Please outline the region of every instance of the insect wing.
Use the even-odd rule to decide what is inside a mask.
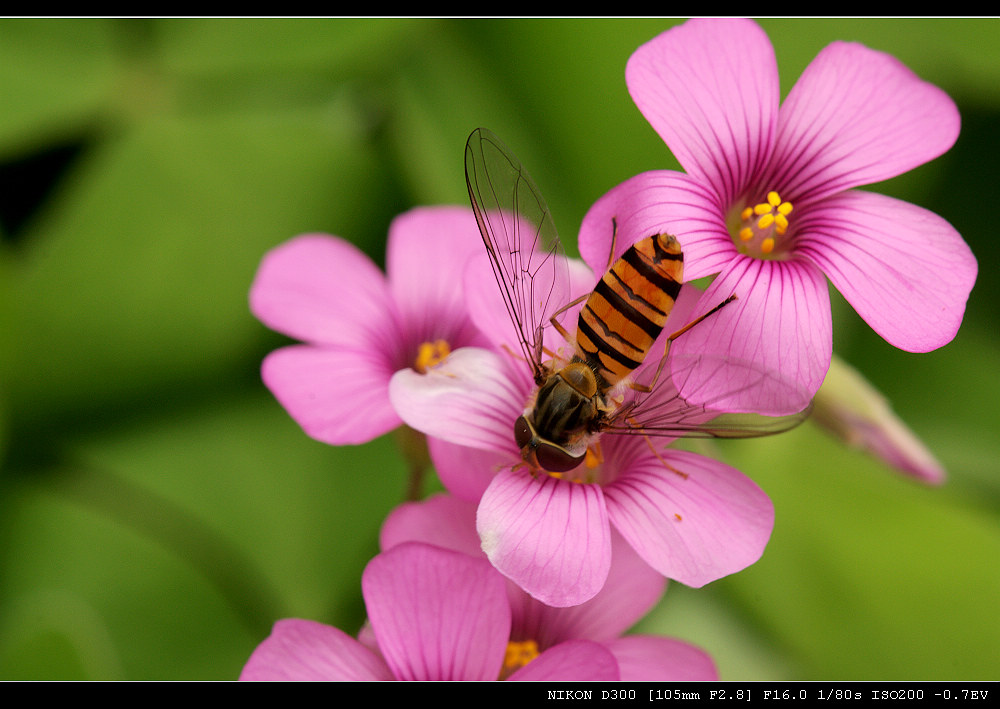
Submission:
[[[543,335],[552,315],[569,300],[569,281],[568,266],[549,210],[537,187],[518,160],[494,134],[483,128],[477,128],[468,138],[465,154],[465,173],[470,199],[507,312],[514,326],[524,357],[531,364],[536,384],[543,380],[545,372],[542,362]]]
[[[621,405],[611,417],[604,431],[614,434],[637,434],[675,438],[686,437],[745,438],[763,436],[783,432],[795,427],[807,418],[811,410],[811,401],[797,386],[780,378],[775,372],[764,369],[750,362],[742,362],[719,356],[700,355],[668,358],[669,369],[661,371],[650,391],[627,389]],[[764,415],[750,411],[733,412],[724,408],[722,403],[731,400],[736,393],[748,394],[759,400],[761,410],[770,410],[773,401],[779,398],[785,408],[799,409],[796,413],[778,416]],[[647,367],[637,381],[653,380],[655,367]],[[720,372],[720,378],[705,376],[713,370]]]

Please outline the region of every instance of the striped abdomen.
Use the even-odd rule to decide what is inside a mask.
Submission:
[[[683,257],[679,243],[673,236],[661,234],[643,239],[631,247],[612,266],[597,285],[580,314],[578,321],[577,344],[578,356],[585,361],[612,387],[641,364],[662,330],[680,289],[683,272]]]

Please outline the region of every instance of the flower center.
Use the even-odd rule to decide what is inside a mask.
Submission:
[[[537,642],[530,639],[522,641],[509,641],[507,647],[501,672],[500,678],[505,679],[515,671],[526,665],[540,654]]]
[[[777,191],[769,191],[765,201],[751,206],[744,207],[738,214],[738,219],[731,220],[731,233],[735,233],[734,242],[741,253],[758,258],[770,259],[783,257],[787,247],[786,240],[782,239],[789,227],[788,216],[793,208],[791,202],[782,201]]]
[[[433,342],[424,342],[419,345],[416,358],[413,367],[419,374],[425,374],[428,370],[441,363],[450,353],[450,349],[446,340],[439,339]]]

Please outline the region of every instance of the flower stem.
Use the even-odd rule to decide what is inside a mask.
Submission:
[[[425,435],[403,424],[394,431],[396,441],[407,463],[409,472],[405,500],[410,501],[422,500],[423,494],[423,486],[426,472],[430,464],[430,460]]]

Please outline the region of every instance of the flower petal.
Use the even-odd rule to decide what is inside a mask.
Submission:
[[[478,503],[497,471],[504,467],[509,467],[519,459],[513,456],[513,449],[501,452],[458,445],[431,436],[427,441],[430,456],[439,478],[447,490],[453,495],[463,500]],[[513,427],[511,426],[510,437],[513,442]]]
[[[529,392],[513,383],[507,356],[487,350],[469,347],[454,351],[443,362],[422,375],[410,370],[402,370],[393,375],[389,389],[390,400],[404,422],[427,435],[465,446],[508,453],[512,462],[521,459],[513,438],[513,425],[523,408]]]
[[[724,210],[715,194],[701,182],[685,174],[672,171],[650,171],[638,175],[620,184],[601,197],[588,211],[581,225],[579,236],[580,254],[595,273],[603,275],[607,269],[613,235],[615,244],[615,259],[637,241],[655,234],[672,234],[680,240],[684,255],[684,280],[688,281],[717,273],[737,254],[723,219]],[[616,235],[612,220],[618,226]]]
[[[594,273],[580,260],[556,256],[563,261],[560,266],[553,268],[538,265],[537,253],[530,265],[523,265],[520,288],[530,287],[531,294],[525,293],[523,302],[515,300],[517,323],[504,298],[504,293],[514,297],[519,285],[506,282],[499,284],[493,272],[488,254],[484,252],[470,259],[464,278],[464,291],[469,311],[475,323],[496,347],[505,348],[519,357],[527,357],[533,354],[522,348],[522,334],[530,345],[534,341],[533,324],[545,327],[544,342],[553,351],[564,346],[565,342],[544,316],[543,310],[553,313],[581,295],[591,292],[596,281]],[[557,321],[572,332],[581,306],[559,314]],[[526,375],[532,371],[527,361],[520,368]],[[555,274],[565,280],[554,285],[552,279]]]
[[[388,364],[369,352],[358,350],[330,349],[305,345],[295,345],[276,350],[267,356],[262,365],[262,379],[281,404],[310,437],[334,445],[365,443],[397,427],[402,422],[389,402],[388,387],[391,371]]]
[[[380,546],[383,551],[406,542],[420,542],[465,553],[474,557],[482,557],[479,538],[475,531],[476,505],[445,494],[438,494],[419,502],[409,502],[400,505],[393,510],[384,522],[380,532]]]
[[[254,651],[241,672],[240,681],[385,681],[394,679],[386,663],[374,653],[353,638],[334,627],[307,620],[285,619],[277,622],[269,636]]]
[[[610,572],[602,590],[590,601],[576,606],[556,608],[545,604],[529,596],[512,582],[507,586],[512,614],[512,637],[534,639],[543,650],[571,639],[609,640],[617,637],[634,624],[659,601],[666,586],[664,577],[645,563],[619,534],[612,529],[612,551]],[[404,503],[393,510],[384,523],[380,535],[380,546],[384,550],[408,541],[418,541],[484,558],[475,529],[476,505],[443,494],[433,496],[421,502]]]
[[[698,587],[749,566],[761,556],[772,531],[774,519],[773,505],[765,493],[752,481],[737,470],[720,462],[687,451],[667,450],[661,453],[663,462],[651,454],[636,455],[632,460],[622,462],[628,467],[604,489],[611,521],[644,560],[664,575],[690,586]]]
[[[626,81],[634,102],[689,174],[708,181],[725,204],[730,204],[766,165],[773,145],[778,114],[779,90],[777,67],[772,46],[763,30],[752,21],[741,19],[694,19],[667,31],[640,47],[629,59],[626,70]]]
[[[495,680],[499,675],[510,630],[510,613],[503,580],[486,561],[457,552],[419,543],[403,543],[376,556],[367,566],[362,578],[362,589],[373,630],[386,660],[397,679],[431,681],[464,680],[474,681]]]
[[[483,246],[474,214],[470,208],[446,206],[415,208],[395,218],[389,229],[386,263],[389,285],[411,342],[418,343],[442,338],[448,340],[452,350],[464,346],[485,345],[486,341],[478,331],[468,314],[461,289],[462,277],[469,257],[483,252]]]
[[[584,640],[575,640],[562,643],[545,651],[529,663],[512,674],[508,679],[512,681],[616,681],[620,680],[617,661],[612,653],[601,644]]]
[[[610,532],[604,499],[599,486],[558,480],[547,475],[536,477],[524,470],[504,470],[497,474],[480,503],[477,519],[477,527],[484,551],[495,567],[530,595],[551,606],[565,607],[580,604],[594,597],[604,585],[608,575],[611,557]]]
[[[265,253],[250,290],[250,307],[255,316],[270,328],[294,338],[309,342],[394,353],[401,338],[398,317],[383,274],[371,260],[355,246],[340,238],[319,234],[306,234],[293,239]]]
[[[815,262],[870,326],[893,346],[912,352],[927,352],[948,343],[955,336],[964,316],[965,306],[978,272],[976,259],[957,231],[941,217],[920,207],[875,193],[854,191],[829,198],[820,208],[811,210],[800,226],[796,250]]]
[[[707,289],[695,311],[695,317],[707,312],[735,293],[737,299],[701,322],[673,342],[670,357],[685,373],[685,381],[678,386],[686,399],[697,403],[710,403],[714,409],[779,416],[796,413],[804,409],[821,384],[829,366],[832,353],[832,323],[827,284],[821,272],[808,261],[768,261],[739,257],[730,264]]]
[[[512,622],[512,636],[534,638],[543,649],[571,639],[584,639],[603,641],[617,638],[641,618],[661,599],[667,583],[665,578],[641,559],[619,533],[611,529],[611,565],[606,583],[598,594],[588,601],[576,606],[555,608],[544,604],[519,591],[517,595],[511,594]]]
[[[619,665],[622,681],[717,681],[719,677],[714,661],[706,652],[692,645],[673,638],[639,635],[623,637],[604,644],[615,656]]]
[[[781,107],[777,144],[768,189],[778,189],[782,197],[796,203],[796,208],[852,187],[869,184],[899,175],[944,153],[954,144],[960,130],[960,118],[954,102],[940,88],[923,81],[894,57],[854,43],[834,42],[823,49],[805,70]]]

